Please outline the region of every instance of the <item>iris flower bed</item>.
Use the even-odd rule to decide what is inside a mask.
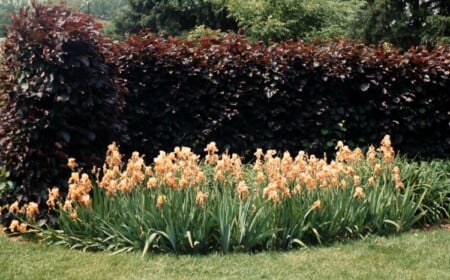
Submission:
[[[47,242],[88,250],[125,251],[188,253],[200,254],[212,252],[255,252],[263,250],[287,250],[317,244],[324,244],[352,238],[360,238],[370,234],[385,235],[404,231],[419,223],[434,222],[449,216],[450,200],[450,164],[444,162],[410,163],[395,154],[388,135],[383,139],[379,148],[371,146],[364,152],[359,148],[351,149],[342,142],[337,143],[335,159],[320,158],[300,152],[293,156],[287,151],[280,155],[274,150],[256,150],[253,164],[243,164],[239,156],[226,151],[220,155],[214,141],[205,148],[207,155],[202,159],[185,147],[177,147],[170,153],[161,151],[150,166],[146,164],[143,156],[135,151],[126,163],[115,143],[108,146],[105,163],[101,168],[94,167],[90,173],[78,169],[75,158],[69,159],[68,165],[73,171],[69,181],[69,192],[63,201],[57,188],[49,190],[48,208],[58,211],[58,228],[41,227],[34,217],[40,212],[36,203],[20,206],[16,203],[6,207],[18,217],[9,226],[9,232],[39,232]]]

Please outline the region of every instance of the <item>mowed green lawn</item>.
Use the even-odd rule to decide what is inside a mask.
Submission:
[[[353,241],[328,247],[316,247],[288,252],[268,252],[256,254],[242,254],[195,256],[149,255],[143,258],[138,254],[127,254],[111,255],[107,253],[94,253],[71,250],[64,248],[10,239],[0,234],[0,279],[168,279],[445,279],[450,279],[450,229],[436,229],[431,231],[416,231],[386,238],[382,237],[372,237],[357,241]]]

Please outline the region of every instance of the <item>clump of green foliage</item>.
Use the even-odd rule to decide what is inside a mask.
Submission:
[[[13,188],[13,184],[9,179],[9,172],[4,168],[0,167],[0,196],[2,196],[10,192],[11,192],[12,188]]]
[[[261,39],[265,41],[282,41],[291,39],[310,40],[320,38],[334,38],[345,37],[349,38],[353,36],[353,30],[356,25],[357,17],[364,7],[365,1],[337,1],[333,0],[317,1],[292,0],[286,1],[264,0],[249,1],[238,0],[226,1],[226,5],[229,10],[231,15],[236,18],[240,26],[244,28],[246,35],[257,40]]]
[[[299,152],[294,158],[287,152],[278,157],[275,151],[256,150],[255,164],[242,164],[238,155],[225,153],[220,156],[214,142],[206,147],[207,155],[202,161],[186,147],[176,148],[170,153],[161,152],[152,165],[146,165],[142,156],[135,152],[125,165],[116,145],[110,144],[102,172],[91,181],[86,174],[74,172],[69,180],[72,185],[65,202],[57,202],[58,196],[50,198],[49,207],[59,206],[58,230],[42,230],[47,242],[88,250],[156,252],[187,253],[201,254],[218,251],[224,253],[243,251],[252,252],[264,250],[285,250],[317,244],[326,244],[351,238],[360,238],[369,234],[386,235],[406,231],[414,225],[427,222],[437,222],[449,217],[450,197],[450,175],[448,163],[442,162],[411,164],[403,158],[394,156],[389,137],[385,136],[379,149],[370,146],[365,156],[359,148],[352,150],[341,142],[337,146],[336,157],[330,162]],[[21,230],[17,221],[9,227],[13,231]]]
[[[224,5],[223,1],[207,0],[197,1],[185,0],[181,1],[165,0],[161,1],[151,0],[129,0],[126,8],[113,19],[116,32],[123,34],[126,33],[137,33],[144,30],[149,30],[155,33],[160,33],[170,35],[178,35],[184,32],[188,32],[196,26],[203,25],[213,29],[219,29],[223,31],[232,30],[237,30],[236,22],[234,18],[230,18],[227,9]]]

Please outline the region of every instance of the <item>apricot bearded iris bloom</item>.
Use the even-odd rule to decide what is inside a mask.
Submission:
[[[32,218],[36,217],[39,213],[39,208],[38,204],[34,202],[30,202],[26,209],[26,214],[27,218]]]
[[[23,233],[27,231],[28,225],[25,223],[21,223],[17,220],[16,219],[12,220],[10,225],[9,228],[9,229],[11,232],[12,233],[16,232]]]
[[[72,170],[74,170],[77,166],[76,159],[74,158],[69,158],[68,160],[67,167],[71,169]]]
[[[49,195],[49,197],[46,203],[50,209],[54,209],[56,206],[56,201],[60,198],[59,189],[55,187],[51,189],[48,189]]]
[[[200,205],[201,208],[204,208],[205,206],[206,199],[208,198],[209,194],[208,192],[204,193],[202,191],[198,191],[196,196],[196,200],[195,198],[197,204]]]
[[[14,213],[12,214],[16,214],[20,211],[19,202],[17,201],[12,204],[11,205],[9,208],[9,212]]]
[[[10,226],[9,225],[9,229],[11,232],[15,232],[18,231],[20,225],[19,221],[14,219],[13,221],[12,219]]]
[[[357,187],[356,189],[355,187],[354,197],[357,198],[364,198],[365,196],[365,195],[362,188],[361,187]]]
[[[162,208],[164,204],[167,200],[166,196],[164,195],[158,195],[157,200],[156,207],[158,208]]]
[[[360,176],[355,175],[354,177],[353,175],[353,182],[355,186],[359,186],[361,184],[361,180]]]
[[[246,200],[249,196],[249,189],[245,183],[244,181],[240,181],[237,187],[237,191],[239,198],[240,201],[242,201]]]
[[[156,178],[154,177],[150,177],[147,182],[147,188],[152,189],[156,188],[158,183]]]

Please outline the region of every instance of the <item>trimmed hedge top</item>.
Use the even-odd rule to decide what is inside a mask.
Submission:
[[[348,139],[353,145],[364,145],[374,143],[386,133],[397,136],[393,140],[397,149],[412,156],[419,154],[426,157],[445,157],[450,153],[449,99],[447,91],[449,87],[450,60],[449,49],[441,48],[431,51],[418,47],[403,53],[381,47],[375,48],[345,41],[336,41],[321,45],[306,44],[299,42],[287,42],[267,47],[230,34],[220,40],[205,38],[193,43],[145,34],[141,36],[134,36],[121,43],[121,56],[118,63],[121,68],[121,76],[128,81],[127,110],[124,116],[129,124],[129,137],[124,145],[130,149],[137,149],[153,156],[159,149],[166,149],[178,145],[189,145],[198,150],[212,140],[244,155],[252,154],[256,147],[297,150],[304,149],[314,153],[330,152],[338,139]]]

